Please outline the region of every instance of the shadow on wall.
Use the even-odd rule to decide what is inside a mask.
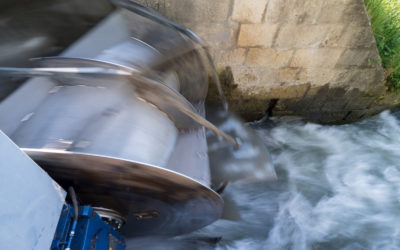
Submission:
[[[267,91],[256,91],[250,94],[247,94],[239,89],[236,83],[230,67],[227,67],[219,73],[222,86],[229,102],[230,108],[240,114],[248,121],[258,120],[266,116],[277,115],[289,115],[302,116],[305,120],[319,123],[330,124],[340,124],[353,122],[376,114],[383,110],[392,108],[400,104],[400,97],[394,93],[388,93],[383,85],[377,85],[369,89],[363,91],[357,88],[339,87],[333,87],[328,83],[321,86],[313,86],[309,83],[294,85],[283,85],[278,88],[273,88]],[[209,93],[207,99],[208,103],[215,103],[219,102],[218,92],[214,84],[210,78]],[[378,82],[381,76],[377,75],[375,80]]]

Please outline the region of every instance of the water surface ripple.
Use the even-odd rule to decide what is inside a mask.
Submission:
[[[400,113],[394,114],[387,111],[375,117],[354,124],[335,126],[325,126],[303,122],[298,119],[281,118],[274,120],[273,125],[257,129],[259,136],[263,138],[270,151],[278,176],[278,182],[230,183],[224,193],[227,207],[234,207],[228,215],[235,220],[222,219],[207,227],[192,234],[172,239],[159,239],[163,243],[154,247],[156,241],[152,240],[151,247],[155,249],[186,249],[190,248],[205,249],[328,249],[400,249]],[[146,238],[136,241],[143,246],[150,246]]]

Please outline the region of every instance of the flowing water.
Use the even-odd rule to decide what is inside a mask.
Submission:
[[[277,171],[278,180],[273,182],[238,182],[229,184],[224,192],[224,196],[230,219],[222,219],[207,227],[192,234],[172,239],[151,239],[138,239],[135,245],[140,248],[163,249],[347,249],[400,249],[400,114],[385,112],[375,117],[351,125],[325,126],[303,122],[298,119],[278,118],[266,127],[257,129],[258,136],[262,137],[271,152],[272,159]]]

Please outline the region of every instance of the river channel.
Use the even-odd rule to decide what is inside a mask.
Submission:
[[[271,182],[238,182],[229,184],[223,194],[228,210],[228,215],[209,226],[192,234],[171,239],[136,239],[135,245],[140,248],[163,249],[292,249],[300,250],[311,249],[339,249],[348,250],[371,249],[400,249],[400,113],[385,112],[361,122],[345,125],[321,125],[305,122],[297,118],[274,118],[264,126],[257,126],[257,132],[269,149],[279,180]]]

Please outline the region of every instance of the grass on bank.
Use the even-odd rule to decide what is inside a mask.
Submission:
[[[400,0],[364,0],[366,6],[371,20],[372,29],[376,40],[379,53],[384,67],[387,73],[387,82],[390,90],[400,92]]]

